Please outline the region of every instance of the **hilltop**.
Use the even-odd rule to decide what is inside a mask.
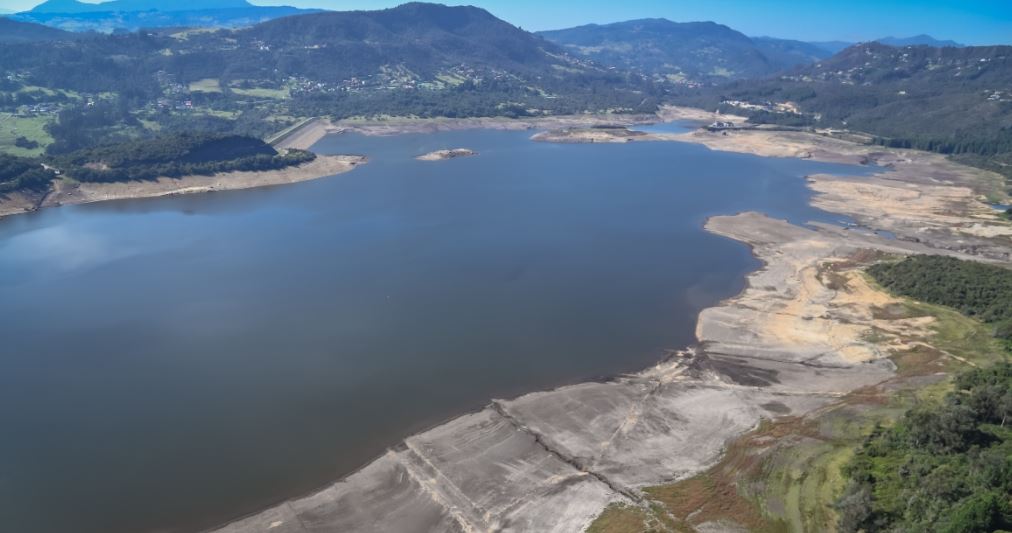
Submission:
[[[74,38],[73,34],[58,29],[52,28],[42,25],[14,20],[9,18],[0,17],[0,43],[8,44],[13,43],[28,43],[44,41],[49,41]]]
[[[106,12],[163,11],[188,11],[195,10],[195,3],[178,0],[114,0],[98,3],[87,3],[76,0],[47,0],[32,9],[28,13],[53,13],[68,14]],[[254,6],[246,0],[206,0],[199,3],[199,9],[205,10],[222,9],[249,8]]]
[[[887,37],[879,39],[875,42],[897,47],[916,46],[926,46],[942,48],[943,47],[962,47],[966,46],[951,40],[939,40],[929,35],[922,34],[914,36],[902,38],[892,37]]]
[[[677,23],[664,19],[643,19],[604,25],[592,24],[568,29],[540,32],[541,36],[565,48],[572,53],[612,67],[630,68],[676,82],[711,82],[767,75],[776,71],[780,66],[766,57],[749,37],[726,26],[710,22]]]

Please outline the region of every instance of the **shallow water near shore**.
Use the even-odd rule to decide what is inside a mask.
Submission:
[[[190,531],[210,527],[320,486],[353,471],[414,432],[503,397],[644,369],[672,350],[691,344],[698,311],[740,291],[746,274],[759,266],[745,246],[702,231],[707,216],[757,210],[796,222],[842,220],[810,207],[803,175],[817,173],[867,174],[874,169],[715,152],[696,145],[658,142],[599,145],[561,145],[529,142],[530,132],[478,130],[388,137],[330,136],[315,147],[320,153],[368,155],[370,163],[348,174],[284,187],[49,209],[0,221],[0,519],[4,530],[31,532],[103,532]],[[452,147],[474,149],[478,156],[437,162],[415,161],[414,156]]]

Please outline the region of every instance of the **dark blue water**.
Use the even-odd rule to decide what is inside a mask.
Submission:
[[[468,131],[382,138],[334,136],[319,143],[321,152],[367,154],[372,162],[349,174],[291,186],[239,192],[50,209],[0,222],[0,530],[20,532],[89,532],[184,531],[209,526],[304,492],[350,472],[413,432],[497,398],[642,368],[672,349],[691,344],[697,311],[741,290],[744,275],[758,265],[745,246],[701,231],[707,216],[755,209],[797,222],[840,219],[807,207],[806,173],[861,172],[852,167],[721,153],[686,144],[557,145],[529,142],[527,132]],[[474,148],[478,156],[430,164],[412,158],[433,149]]]

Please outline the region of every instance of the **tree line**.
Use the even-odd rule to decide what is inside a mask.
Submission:
[[[995,336],[1012,346],[1012,269],[942,256],[913,256],[896,263],[883,263],[872,266],[868,271],[877,282],[894,293],[929,303],[950,307],[966,315],[993,326]]]

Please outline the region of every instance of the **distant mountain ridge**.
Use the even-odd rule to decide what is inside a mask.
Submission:
[[[258,88],[259,98],[276,98],[304,115],[393,114],[428,116],[519,116],[604,110],[655,110],[660,90],[641,76],[604,68],[573,56],[555,44],[497,18],[483,9],[411,2],[395,8],[374,11],[322,12],[286,17],[235,30],[203,31],[150,31],[108,36],[96,34],[80,40],[80,46],[0,47],[0,71],[22,72],[26,84],[90,94],[129,91],[140,102],[179,101],[180,96],[196,92],[195,100],[254,98],[250,91]]]
[[[929,35],[922,34],[914,36],[901,38],[893,37],[886,37],[871,41],[896,47],[915,46],[926,46],[939,48],[948,47],[965,47],[966,45],[950,40],[939,40]],[[827,41],[823,42],[811,42],[810,44],[822,49],[831,54],[836,54],[858,43],[842,41]]]
[[[200,2],[184,2],[180,0],[115,0],[98,4],[88,4],[74,0],[49,0],[30,11],[11,15],[16,19],[76,32],[91,31],[110,33],[117,31],[133,31],[143,28],[178,27],[210,27],[233,28],[253,25],[281,17],[318,12],[314,9],[302,9],[286,6],[255,6],[244,0],[216,0]]]
[[[644,19],[603,25],[595,24],[560,30],[540,32],[541,36],[564,47],[571,52],[609,66],[634,69],[679,83],[717,83],[737,79],[761,77],[802,64],[810,63],[831,55],[817,47],[804,42],[770,38],[751,38],[726,26],[711,22],[675,22],[665,19]]]
[[[780,68],[790,68],[798,66],[811,64],[830,57],[832,53],[815,44],[801,41],[775,38],[771,37],[752,37],[753,41],[762,53]]]
[[[879,39],[875,42],[897,47],[912,46],[949,47],[953,47],[960,48],[966,46],[957,42],[950,40],[939,40],[929,35],[923,34],[905,38],[887,37]]]
[[[643,19],[603,25],[592,24],[568,29],[540,32],[541,36],[565,48],[570,52],[608,66],[633,69],[677,82],[706,82],[760,76],[776,70],[748,37],[728,27],[711,22],[676,23],[665,19]]]
[[[112,0],[96,4],[81,2],[77,0],[47,0],[27,12],[36,14],[45,13],[71,14],[108,12],[164,11],[162,12],[247,8],[256,7],[246,0],[203,0],[198,3],[179,0]]]
[[[6,44],[17,43],[29,43],[46,41],[70,39],[75,37],[74,34],[57,29],[42,25],[14,20],[6,17],[0,17],[0,43]]]

